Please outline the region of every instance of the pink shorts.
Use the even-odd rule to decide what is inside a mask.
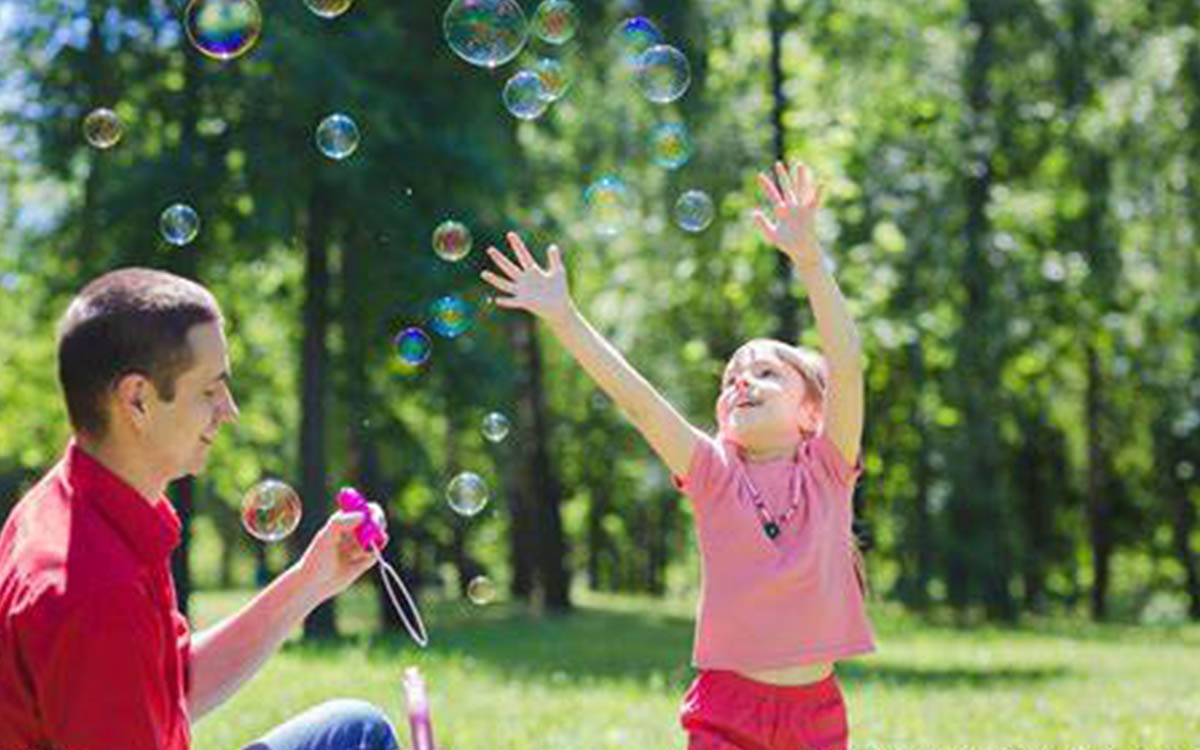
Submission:
[[[702,670],[686,693],[680,721],[688,736],[688,750],[845,750],[848,746],[848,727],[845,706],[840,687],[833,673],[819,682],[797,686],[778,686],[752,680],[731,671]]]

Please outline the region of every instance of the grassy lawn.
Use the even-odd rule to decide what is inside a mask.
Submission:
[[[400,679],[404,666],[419,665],[429,681],[437,741],[442,750],[643,750],[685,747],[675,714],[689,678],[691,624],[689,604],[578,594],[579,611],[569,617],[538,619],[503,603],[481,608],[455,601],[426,606],[431,646],[423,653],[401,636],[367,637],[374,606],[369,590],[352,590],[341,599],[339,621],[351,636],[343,643],[313,646],[290,642],[228,703],[200,722],[195,729],[196,750],[233,750],[310,705],[335,697],[360,697],[376,703],[392,716],[409,746]],[[1052,621],[1015,628],[958,629],[921,623],[885,604],[873,610],[880,651],[838,666],[849,707],[853,748],[1186,748],[1200,741],[1200,627],[1144,628]],[[199,628],[230,612],[249,596],[248,591],[198,594],[194,619]]]

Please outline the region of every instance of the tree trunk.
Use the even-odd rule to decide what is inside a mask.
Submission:
[[[784,88],[785,78],[782,61],[782,49],[783,37],[789,14],[784,8],[782,0],[772,0],[768,13],[769,49],[768,67],[770,72],[772,148],[773,158],[778,161],[786,161],[786,134],[784,120],[787,104]],[[775,299],[776,323],[775,338],[788,343],[798,342],[799,336],[799,302],[793,291],[793,271],[791,262],[783,253],[776,253],[775,278],[772,285]]]
[[[524,423],[530,426],[529,440],[523,443],[525,469],[534,524],[534,558],[536,562],[537,580],[545,606],[554,611],[564,611],[570,608],[569,587],[570,579],[565,557],[565,544],[560,513],[562,494],[556,468],[550,458],[550,421],[543,385],[542,358],[532,316],[521,316],[517,322],[518,351],[523,355],[529,378],[519,401]]]
[[[325,441],[325,399],[326,385],[328,306],[330,224],[326,199],[328,193],[317,180],[309,197],[306,214],[306,238],[305,299],[303,309],[304,332],[302,346],[300,456],[302,481],[301,492],[303,512],[298,531],[294,536],[293,553],[299,558],[325,522],[328,513]],[[316,608],[304,623],[305,638],[325,638],[337,636],[334,603],[332,599]]]
[[[534,484],[526,466],[528,441],[522,441],[514,450],[513,460],[507,462],[504,473],[504,481],[511,511],[510,560],[512,571],[510,594],[516,600],[529,601],[534,593],[536,581],[536,563],[534,553],[536,545],[536,519],[534,510],[536,499]],[[531,409],[527,408],[529,385],[527,379],[522,384],[517,400],[517,421],[522,432],[532,430]],[[528,332],[520,318],[516,317],[510,321],[508,330],[513,351],[520,353],[525,350]]]

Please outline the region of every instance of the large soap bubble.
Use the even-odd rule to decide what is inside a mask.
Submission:
[[[219,60],[228,60],[241,56],[253,46],[262,31],[262,15],[256,0],[190,0],[184,12],[184,25],[187,36],[192,45],[204,55]]]
[[[470,63],[481,67],[494,68],[507,62],[515,57],[525,45],[528,37],[528,27],[524,13],[516,0],[452,0],[443,17],[443,30],[447,43],[458,56]]]

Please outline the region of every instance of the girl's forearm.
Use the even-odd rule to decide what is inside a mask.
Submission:
[[[818,263],[805,267],[797,265],[797,270],[807,292],[810,306],[813,312],[823,351],[832,372],[862,368],[861,343],[857,327],[846,301],[833,277],[823,264]]]
[[[597,332],[572,303],[566,313],[545,321],[559,341],[601,389],[616,403],[674,473],[682,475],[686,472],[696,438],[699,434],[643,376],[629,364],[622,354]]]

